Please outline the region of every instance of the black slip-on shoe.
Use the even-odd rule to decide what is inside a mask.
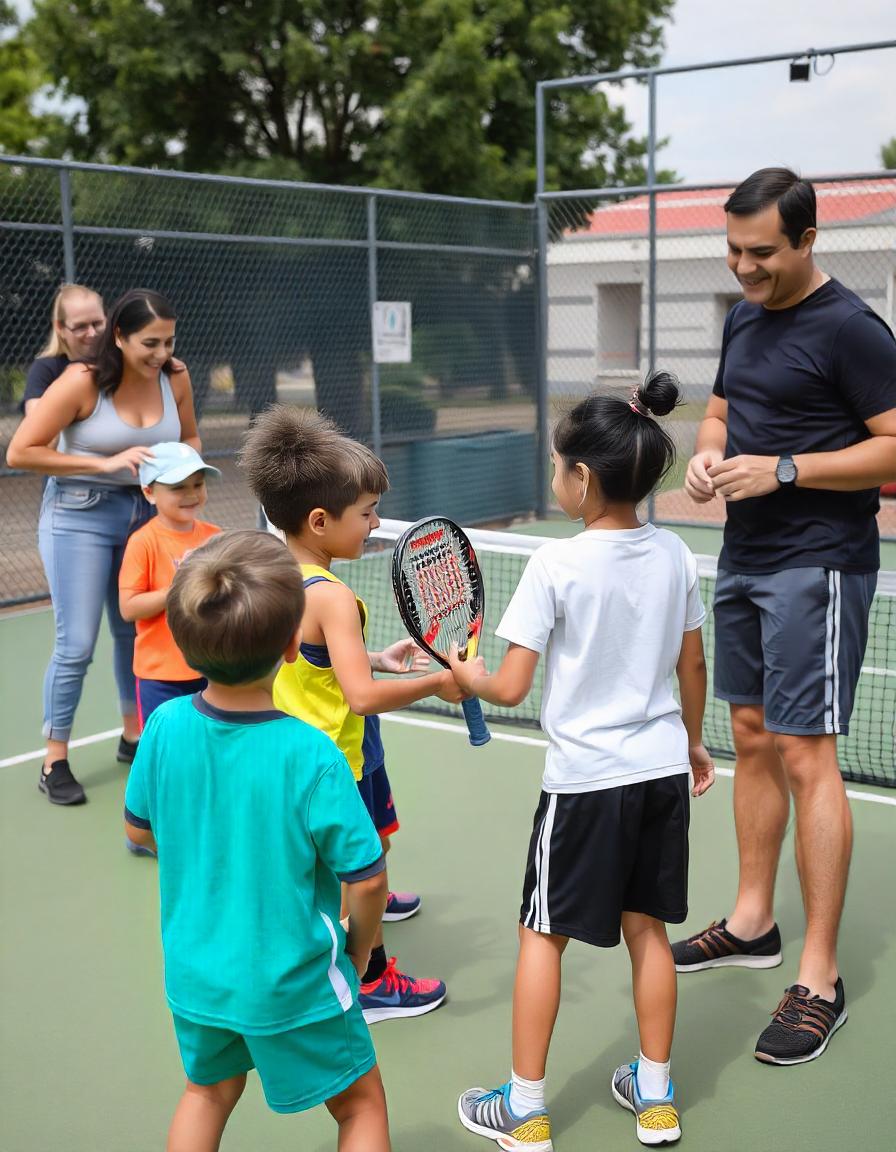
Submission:
[[[42,768],[39,781],[39,790],[47,796],[51,803],[62,805],[77,805],[85,803],[87,798],[83,788],[73,776],[67,758],[52,762],[49,773],[45,773]]]
[[[132,764],[135,757],[139,741],[128,741],[121,735],[116,754],[116,758],[117,762],[128,765]]]

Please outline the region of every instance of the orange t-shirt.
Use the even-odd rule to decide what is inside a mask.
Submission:
[[[217,526],[197,519],[189,532],[175,531],[162,527],[155,517],[129,537],[119,575],[119,589],[139,593],[168,588],[184,556],[221,531]],[[176,644],[168,626],[166,614],[162,612],[154,617],[136,621],[136,635],[133,670],[138,679],[176,681],[197,679],[199,674],[188,666]]]

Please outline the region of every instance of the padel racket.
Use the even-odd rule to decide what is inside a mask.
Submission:
[[[395,543],[392,564],[393,589],[401,618],[410,636],[446,669],[451,645],[456,644],[462,659],[475,657],[484,620],[484,583],[473,548],[464,532],[451,520],[437,517],[419,521],[408,528]],[[461,701],[471,745],[482,746],[491,739],[478,698]]]

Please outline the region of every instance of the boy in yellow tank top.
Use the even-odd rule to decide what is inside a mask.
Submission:
[[[389,482],[384,464],[366,447],[342,434],[329,420],[311,412],[275,405],[259,416],[247,436],[239,461],[271,524],[280,530],[300,567],[306,593],[303,640],[297,661],[280,669],[274,687],[275,705],[326,732],[344,753],[382,841],[384,851],[388,851],[390,834],[398,828],[380,737],[378,713],[402,708],[433,694],[454,703],[462,698],[450,672],[443,671],[397,680],[374,680],[373,672],[423,672],[430,660],[408,637],[379,652],[366,651],[367,606],[330,570],[333,560],[360,558],[366,539],[379,523],[375,509]],[[447,995],[443,981],[411,978],[398,969],[394,958],[387,959],[380,928],[361,984],[360,1001],[366,1022],[424,1014],[438,1007]],[[419,907],[419,897],[391,893],[384,919],[403,919]]]

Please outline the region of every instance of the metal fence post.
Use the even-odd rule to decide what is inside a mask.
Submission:
[[[648,199],[648,240],[649,244],[648,267],[648,373],[652,375],[656,366],[656,318],[657,296],[657,232],[656,209],[656,148],[657,128],[656,73],[651,69],[648,75],[648,154],[647,183],[649,188]],[[652,490],[647,499],[647,519],[652,522],[655,518],[655,496]]]
[[[70,174],[68,168],[61,168],[59,172],[60,196],[63,233],[64,278],[67,283],[75,283],[76,273],[74,251],[73,220],[71,194]]]
[[[537,298],[536,334],[536,513],[542,519],[547,513],[547,458],[550,451],[547,359],[548,353],[548,286],[547,275],[548,209],[541,197],[545,190],[545,100],[542,85],[538,82],[536,90],[536,260]]]
[[[367,201],[368,249],[368,294],[370,329],[371,375],[371,437],[373,450],[377,456],[382,456],[382,432],[380,402],[380,387],[379,366],[375,357],[374,316],[374,306],[378,299],[376,197],[370,194]]]

